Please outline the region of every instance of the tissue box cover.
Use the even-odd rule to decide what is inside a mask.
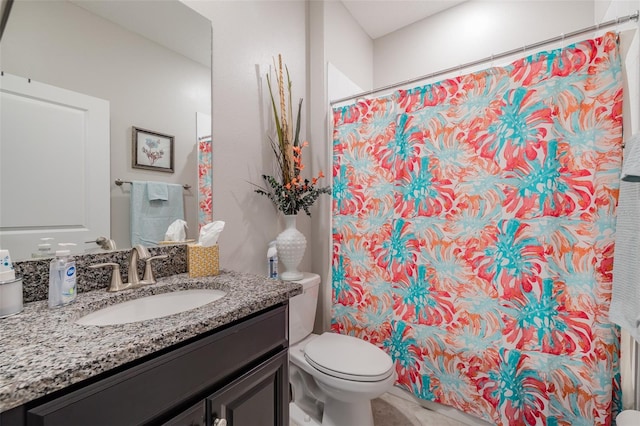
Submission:
[[[198,277],[215,275],[219,275],[219,249],[218,245],[206,247],[193,245],[188,245],[187,247],[188,277]]]

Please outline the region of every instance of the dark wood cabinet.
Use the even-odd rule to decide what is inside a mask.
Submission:
[[[283,397],[287,400],[288,390],[288,354],[286,349],[271,359],[255,368],[207,398],[207,413],[212,426],[217,419],[225,419],[228,426],[264,426],[289,425],[288,407],[281,403]]]
[[[288,401],[288,354],[286,348],[279,353],[249,371],[194,406],[182,412],[162,425],[166,426],[276,426],[289,424]]]
[[[225,416],[228,426],[288,425],[288,365],[287,348],[288,313],[286,303],[264,311],[247,319],[241,320],[220,331],[205,334],[180,345],[168,348],[160,354],[112,374],[103,374],[99,380],[68,392],[60,391],[0,414],[0,425],[55,426],[92,425],[92,426],[153,424],[182,425],[213,425],[216,416]]]

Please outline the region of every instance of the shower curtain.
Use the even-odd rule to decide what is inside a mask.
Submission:
[[[619,330],[607,320],[611,289],[615,215],[622,151],[622,75],[616,34],[609,34],[560,49],[534,54],[513,63],[334,109],[332,331],[364,338],[388,352],[394,361],[399,385],[420,398],[446,404],[498,425],[575,425],[611,424],[619,403]]]
[[[198,221],[199,229],[205,225],[213,221],[212,202],[212,137],[209,135],[198,139]]]

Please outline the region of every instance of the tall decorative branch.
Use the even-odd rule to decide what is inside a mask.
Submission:
[[[264,181],[268,184],[266,188],[258,186],[255,192],[267,196],[284,214],[295,214],[302,209],[310,216],[309,208],[322,193],[330,194],[332,190],[328,187],[317,188],[317,180],[325,176],[321,172],[312,180],[300,178],[300,173],[304,166],[302,162],[302,148],[308,145],[308,142],[300,143],[302,98],[300,98],[295,119],[293,115],[292,94],[292,84],[288,68],[282,61],[282,56],[278,55],[277,65],[274,58],[274,68],[276,73],[277,83],[278,103],[275,97],[270,74],[267,74],[267,81],[275,124],[277,141],[269,137],[270,145],[276,159],[276,163],[279,169],[280,181],[269,175],[262,175]],[[285,71],[286,73],[286,87],[285,84]]]

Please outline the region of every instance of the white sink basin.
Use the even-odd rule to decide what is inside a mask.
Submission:
[[[191,289],[153,295],[112,305],[81,317],[76,323],[82,325],[89,325],[102,326],[124,324],[163,317],[183,312],[203,306],[225,296],[227,292],[211,289]]]

